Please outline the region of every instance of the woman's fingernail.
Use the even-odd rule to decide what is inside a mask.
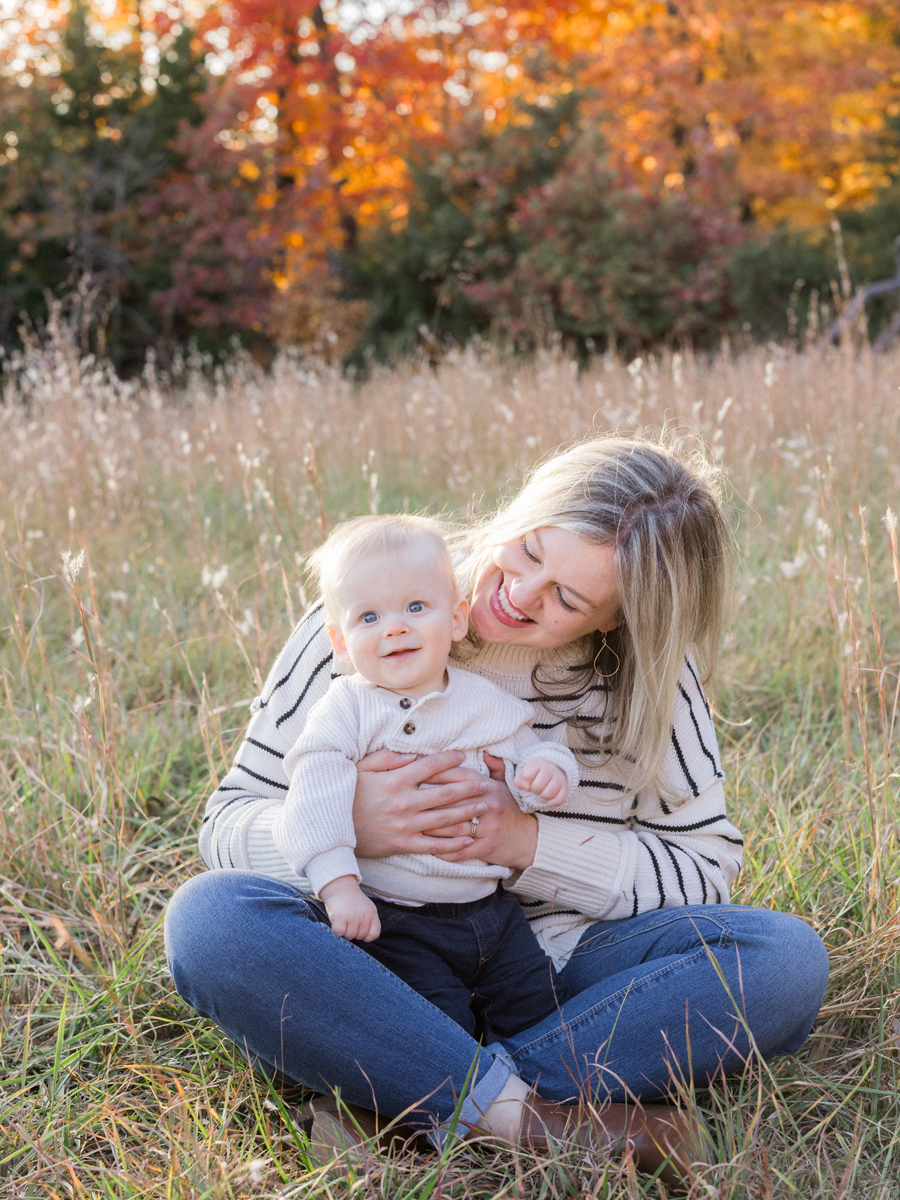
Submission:
[[[482,815],[487,812],[487,804],[478,804],[476,807],[476,815],[480,817]]]

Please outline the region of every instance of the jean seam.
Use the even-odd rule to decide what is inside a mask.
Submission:
[[[544,1034],[523,1046],[509,1051],[516,1062],[524,1055],[532,1053],[535,1048],[558,1039],[562,1035],[568,1043],[571,1036],[582,1025],[594,1019],[599,1014],[616,1004],[621,1005],[629,995],[635,995],[648,985],[684,967],[692,966],[706,956],[711,946],[702,946],[688,958],[683,957],[652,974],[643,978],[636,987],[629,986],[625,987],[569,1020],[562,1015],[560,1026]],[[720,950],[727,947],[731,940],[730,931],[723,928],[723,934],[729,934],[728,939],[721,938],[715,949]]]
[[[383,932],[389,932],[394,930],[403,923],[406,918],[404,914],[392,914],[386,916],[382,921],[382,928]]]
[[[474,932],[478,954],[478,961],[476,971],[476,977],[480,977],[481,971],[489,962],[492,956],[489,943],[489,933],[483,928],[482,914],[478,913],[468,919],[468,923]]]

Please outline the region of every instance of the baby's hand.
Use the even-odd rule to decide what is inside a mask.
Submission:
[[[567,796],[569,784],[566,773],[558,766],[542,758],[531,758],[518,772],[514,779],[514,785],[523,791],[528,791],[540,798],[547,805],[553,807],[563,804]]]
[[[339,936],[348,940],[374,941],[380,936],[381,928],[375,904],[362,891],[354,876],[342,876],[330,882],[321,889],[319,895],[324,902],[333,931]]]

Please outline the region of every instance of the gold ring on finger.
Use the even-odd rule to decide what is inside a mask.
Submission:
[[[470,835],[472,839],[475,839],[477,835],[477,828],[479,824],[479,819],[476,817],[472,817],[470,824]]]

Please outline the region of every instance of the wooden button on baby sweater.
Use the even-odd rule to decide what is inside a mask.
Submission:
[[[400,707],[405,710],[410,708],[412,705],[412,700],[405,697],[400,700]]]
[[[410,735],[415,732],[415,725],[411,722],[407,722],[403,727],[403,733]]]

